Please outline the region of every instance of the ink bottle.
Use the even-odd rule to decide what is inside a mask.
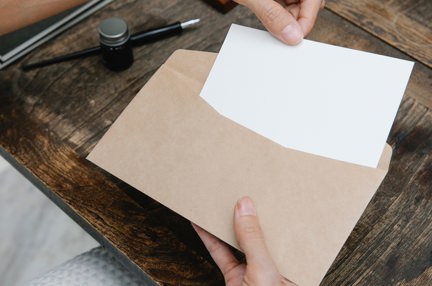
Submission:
[[[128,27],[125,21],[119,18],[110,18],[101,22],[99,26],[100,45],[102,52],[102,57],[104,65],[111,70],[118,71],[124,70],[130,67],[133,62],[133,55]]]

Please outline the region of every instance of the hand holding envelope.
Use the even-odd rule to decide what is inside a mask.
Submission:
[[[239,248],[233,232],[232,211],[237,200],[247,194],[255,202],[270,253],[282,275],[299,285],[318,285],[328,269],[386,174],[390,161],[391,149],[385,142],[413,64],[404,61],[376,59],[378,56],[331,46],[307,41],[296,47],[289,47],[268,36],[242,28],[234,27],[233,32],[244,36],[238,44],[229,34],[215,64],[216,54],[181,50],[175,52],[140,91],[89,155],[89,160],[188,219],[232,246]],[[355,156],[333,158],[313,148],[331,142],[339,146],[350,155],[350,130],[330,131],[339,138],[330,138],[324,133],[316,135],[312,124],[305,129],[295,127],[303,124],[302,120],[285,122],[286,109],[301,109],[323,126],[325,119],[312,116],[321,109],[326,109],[325,116],[340,112],[341,106],[349,106],[348,97],[333,97],[336,91],[352,96],[351,92],[338,86],[334,73],[347,74],[366,62],[379,71],[385,66],[403,82],[394,83],[389,89],[381,88],[372,96],[365,94],[363,99],[370,101],[363,105],[370,108],[359,113],[354,110],[345,110],[342,114],[348,123],[348,118],[375,116],[371,126],[359,131],[366,132],[369,127],[377,130],[366,136],[382,138],[365,163]],[[317,96],[318,104],[300,94],[298,90],[290,88],[285,95],[290,101],[289,106],[277,106],[283,96],[265,86],[272,73],[260,65],[266,65],[265,56],[275,56],[274,65],[287,65],[282,61],[309,61],[301,57],[308,54],[318,54],[310,59],[311,63],[333,57],[335,64],[325,67],[332,75],[334,90],[326,81],[318,91],[324,99],[330,91],[331,104]],[[290,139],[307,141],[309,137],[321,139],[303,150],[290,147]],[[239,61],[246,60],[245,73],[234,81],[229,78],[231,72],[238,73]],[[358,79],[362,86],[369,85],[372,91],[384,82],[377,79],[370,82]],[[355,66],[342,64],[338,61],[358,58],[362,61]],[[262,92],[264,99],[258,93],[249,94],[248,87]],[[257,73],[262,73],[260,81],[255,77]],[[385,82],[385,74],[377,75]],[[266,112],[278,109],[266,117]],[[309,131],[295,133],[295,129]],[[294,131],[285,129],[294,126]],[[255,86],[262,82],[263,87]]]
[[[244,252],[246,259],[246,263],[241,263],[233,254],[227,245],[212,235],[196,225],[193,226],[203,242],[210,254],[222,273],[227,286],[253,285],[258,286],[296,286],[280,274],[268,250],[265,240],[265,236],[261,228],[255,206],[250,198],[245,197],[237,201],[234,211],[234,231],[239,245]]]

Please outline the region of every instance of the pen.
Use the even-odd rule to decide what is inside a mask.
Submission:
[[[137,46],[154,42],[158,40],[179,34],[184,30],[197,24],[201,19],[194,19],[184,22],[175,22],[175,23],[160,27],[151,29],[131,35],[130,40],[132,46]],[[68,54],[60,56],[34,63],[23,65],[22,68],[25,71],[53,64],[71,60],[79,58],[83,58],[101,53],[101,47],[97,46]]]
[[[194,25],[198,23],[201,19],[196,19],[188,21],[182,23],[178,22],[165,26],[149,30],[135,34],[131,35],[130,40],[133,46],[137,46],[143,44],[149,43],[164,38],[179,34],[185,29]]]

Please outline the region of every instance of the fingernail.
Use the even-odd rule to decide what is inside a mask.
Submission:
[[[293,23],[288,24],[282,31],[281,35],[284,41],[289,44],[293,45],[297,44],[301,42],[304,36],[299,25],[295,22],[291,22]]]
[[[237,206],[238,212],[240,216],[247,216],[249,215],[256,216],[256,210],[252,201],[249,197],[244,197],[237,202]]]

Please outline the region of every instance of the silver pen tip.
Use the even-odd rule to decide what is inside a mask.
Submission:
[[[187,21],[183,23],[181,23],[182,30],[183,29],[184,29],[194,25],[198,23],[199,21],[200,23],[200,19],[195,19]]]

